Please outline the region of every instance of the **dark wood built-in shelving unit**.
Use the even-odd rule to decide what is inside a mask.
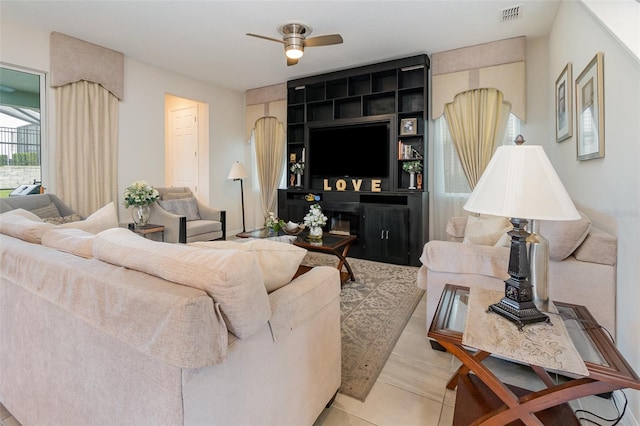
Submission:
[[[301,186],[293,186],[279,193],[279,216],[288,220],[302,221],[310,203],[303,196],[310,193],[318,196],[325,212],[331,218],[346,217],[352,225],[352,233],[358,234],[358,242],[351,248],[350,256],[403,264],[419,265],[418,258],[428,235],[428,203],[427,180],[423,177],[421,188],[410,189],[410,176],[401,166],[408,161],[421,161],[423,168],[423,176],[427,177],[427,120],[429,59],[426,54],[289,81],[287,85],[288,95],[287,143],[288,159],[294,154],[296,161],[306,163]],[[385,176],[368,177],[352,176],[320,176],[313,174],[313,161],[309,155],[309,129],[365,124],[374,122],[389,123],[389,142],[385,152],[365,152],[353,161],[367,161],[367,157],[379,155],[389,159],[388,172]],[[401,135],[401,125],[404,119],[415,120],[415,129],[408,135]],[[350,184],[353,179],[362,181],[362,185],[358,190]],[[339,181],[347,181],[347,188],[340,188]],[[371,180],[378,181],[377,186],[371,184]],[[410,158],[404,153],[405,145]]]

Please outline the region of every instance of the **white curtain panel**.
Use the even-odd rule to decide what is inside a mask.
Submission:
[[[56,106],[56,132],[57,150],[56,154],[57,176],[57,195],[84,217],[89,215],[112,201],[117,202],[117,161],[119,112],[118,107],[118,98],[99,84],[86,81],[80,81],[55,88]]]
[[[275,212],[277,199],[277,189],[283,177],[284,166],[285,162],[285,132],[283,124],[274,117],[262,117],[255,122],[254,134],[259,184],[261,189],[261,198],[264,215],[266,218],[269,212]]]

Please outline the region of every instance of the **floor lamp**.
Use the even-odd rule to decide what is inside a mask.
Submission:
[[[243,179],[248,177],[247,173],[244,167],[240,162],[237,161],[233,164],[227,179],[235,181],[240,181],[241,188],[242,218],[243,232],[246,232],[245,221],[244,201],[243,188]]]

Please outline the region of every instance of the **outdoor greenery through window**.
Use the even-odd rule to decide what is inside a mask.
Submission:
[[[3,65],[0,69],[0,197],[7,197],[13,190],[22,185],[38,183],[42,182],[41,153],[41,108],[44,89],[44,75],[36,72],[26,71]]]

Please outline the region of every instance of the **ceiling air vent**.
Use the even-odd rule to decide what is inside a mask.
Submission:
[[[500,18],[501,22],[507,22],[516,20],[521,18],[521,11],[522,5],[517,5],[519,6],[515,6],[507,8],[501,10],[501,16]]]

